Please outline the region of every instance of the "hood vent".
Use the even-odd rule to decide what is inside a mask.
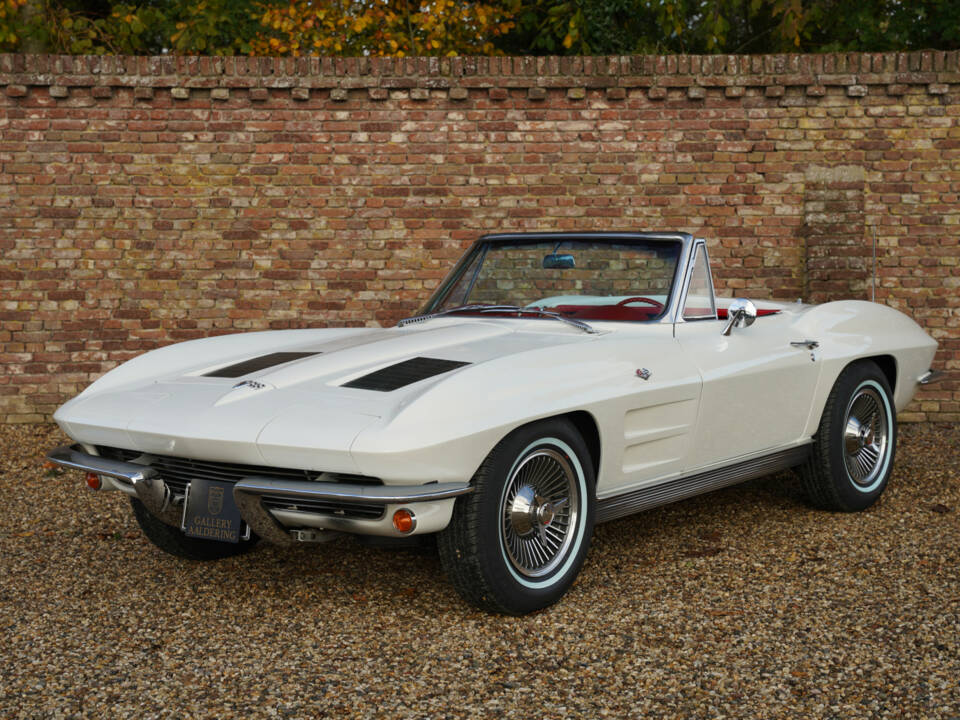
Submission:
[[[247,360],[215,370],[205,374],[205,377],[236,378],[271,367],[318,354],[318,352],[276,352]]]
[[[389,392],[425,379],[471,364],[466,362],[420,357],[416,357],[376,371],[346,383],[341,387]]]

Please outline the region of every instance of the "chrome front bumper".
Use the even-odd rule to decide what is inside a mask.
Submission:
[[[153,468],[143,465],[118,461],[91,455],[76,446],[60,446],[49,452],[47,456],[48,460],[63,467],[93,473],[120,481],[119,487],[138,498],[150,512],[169,525],[180,527],[183,508],[177,508],[172,493]]]
[[[401,536],[392,526],[392,510],[404,507],[412,509],[418,517],[417,533],[426,533],[443,529],[449,520],[455,498],[473,490],[468,483],[433,483],[421,485],[371,485],[286,479],[255,476],[237,481],[233,488],[234,498],[244,520],[256,534],[271,542],[285,544],[307,536],[302,530],[331,530],[374,535]],[[60,446],[48,452],[47,459],[60,466],[112,478],[115,487],[137,497],[149,511],[169,525],[181,527],[183,497],[174,495],[156,470],[148,465],[114,460],[90,454],[77,446]],[[347,504],[382,505],[385,511],[381,519],[340,517],[334,514],[265,508],[261,500],[265,497],[290,501],[292,505],[298,500],[324,500]]]

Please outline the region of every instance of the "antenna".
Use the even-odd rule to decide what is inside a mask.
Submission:
[[[875,302],[877,277],[877,232],[876,225],[872,225],[873,233],[873,270],[872,275],[871,298],[871,302]]]

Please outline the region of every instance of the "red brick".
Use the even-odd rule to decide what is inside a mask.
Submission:
[[[960,157],[957,64],[915,54],[865,56],[846,55],[688,58],[318,59],[176,58],[98,59],[99,74],[78,61],[56,74],[21,56],[6,56],[22,68],[0,98],[0,298],[0,421],[46,418],[57,404],[108,369],[142,351],[184,339],[254,329],[391,323],[420,306],[468,242],[489,230],[635,228],[692,230],[710,241],[717,287],[726,294],[820,301],[870,295],[872,226],[879,228],[878,299],[911,314],[941,341],[935,367],[960,367],[960,275],[955,234]],[[954,421],[960,412],[958,383],[927,388],[906,416]]]

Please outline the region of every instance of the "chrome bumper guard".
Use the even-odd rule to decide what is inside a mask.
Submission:
[[[944,371],[937,371],[930,369],[918,378],[917,382],[921,385],[927,385],[941,380],[944,376]]]
[[[323,500],[347,503],[380,504],[385,506],[397,504],[404,505],[449,499],[471,492],[473,488],[467,483],[436,483],[420,485],[370,485],[290,480],[265,477],[248,477],[234,484],[233,494],[243,519],[251,529],[263,538],[273,543],[284,544],[294,542],[291,530],[282,525],[261,502],[263,496],[288,499],[293,503],[298,500]],[[140,464],[117,461],[88,454],[77,446],[60,446],[49,452],[47,458],[52,462],[64,467],[111,477],[131,485],[137,496],[152,513],[168,524],[180,528],[182,508],[174,506],[172,492],[154,468]]]

